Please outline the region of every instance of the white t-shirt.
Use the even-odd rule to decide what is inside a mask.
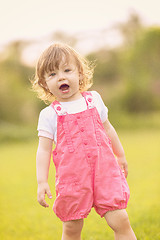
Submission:
[[[38,136],[50,138],[51,139],[56,143],[57,139],[57,115],[55,111],[51,106],[47,106],[47,107],[43,109],[40,113],[39,117],[38,126],[37,131],[38,129]],[[69,114],[73,114],[84,111],[87,109],[87,105],[85,100],[83,96],[82,98],[79,99],[74,101],[66,102],[60,102],[62,106],[67,112]],[[100,95],[95,91],[91,91],[95,107],[97,108],[99,114],[102,121],[102,123],[106,121],[108,117],[108,108],[105,106],[103,101]]]

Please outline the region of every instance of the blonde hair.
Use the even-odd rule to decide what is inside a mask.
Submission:
[[[74,49],[67,45],[62,43],[54,43],[43,52],[39,59],[37,63],[36,70],[35,78],[32,82],[32,88],[38,93],[38,97],[47,103],[47,102],[51,102],[55,100],[55,97],[49,90],[46,83],[45,78],[46,73],[56,70],[54,69],[58,69],[60,64],[64,58],[67,63],[74,60],[79,72],[80,73],[81,73],[82,78],[80,81],[79,88],[80,92],[86,91],[87,90],[92,86],[93,82],[92,80],[93,76],[94,67],[93,63],[92,63],[88,61],[77,53]]]

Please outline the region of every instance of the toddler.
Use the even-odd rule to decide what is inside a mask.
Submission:
[[[127,177],[128,169],[123,148],[115,130],[108,119],[108,109],[104,104],[99,94],[95,91],[86,91],[91,87],[92,83],[93,68],[90,63],[69,46],[61,43],[55,43],[45,50],[38,60],[36,71],[36,77],[32,87],[38,92],[40,98],[45,101],[52,103],[42,110],[39,117],[38,127],[39,143],[36,160],[37,170],[38,192],[38,202],[44,207],[50,207],[45,199],[45,193],[49,198],[53,198],[48,184],[48,175],[53,142],[55,144],[55,148],[53,152],[53,159],[56,170],[56,198],[53,207],[54,212],[63,223],[63,227],[62,240],[80,240],[83,223],[83,219],[86,218],[93,207],[100,216],[105,218],[108,224],[113,229],[116,240],[135,240],[136,238],[129,222],[128,216],[125,209],[129,198],[129,189],[125,177]]]

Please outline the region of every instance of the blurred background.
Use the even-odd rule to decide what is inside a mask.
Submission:
[[[98,1],[83,0],[79,2],[70,0],[66,1],[37,0],[24,2],[19,0],[11,1],[7,0],[1,5],[0,14],[1,18],[0,25],[1,38],[0,39],[0,124],[1,134],[0,141],[8,140],[13,137],[17,138],[30,134],[29,129],[25,131],[24,127],[36,125],[39,112],[45,105],[37,99],[36,94],[31,91],[31,85],[29,80],[34,78],[35,65],[38,58],[43,50],[55,41],[61,41],[69,44],[90,60],[96,61],[96,66],[94,77],[94,86],[91,88],[98,91],[102,96],[106,105],[108,106],[111,120],[116,127],[142,127],[146,124],[152,125],[156,124],[160,125],[159,121],[156,123],[156,115],[159,119],[160,103],[160,19],[158,9],[159,5],[158,0],[154,0],[144,4],[143,1],[130,1],[122,0],[121,2],[113,1],[112,2],[102,0]],[[24,126],[19,133],[15,133],[17,127]],[[116,120],[114,115],[119,116],[119,121]],[[15,130],[7,132],[9,128]],[[135,125],[135,118],[138,118]]]
[[[0,134],[0,167],[1,171],[0,182],[0,206],[0,236],[1,240],[34,239],[52,239],[54,229],[56,239],[60,239],[61,231],[60,224],[54,215],[39,207],[36,200],[36,179],[35,158],[38,141],[37,132],[37,127],[39,112],[46,106],[31,89],[30,80],[34,78],[35,66],[38,58],[43,50],[56,40],[67,43],[88,59],[96,62],[93,90],[99,91],[109,111],[109,119],[117,131],[124,146],[129,165],[129,173],[128,180],[132,194],[128,210],[131,216],[131,222],[139,240],[160,239],[160,209],[159,205],[160,195],[159,181],[160,161],[159,145],[160,141],[160,17],[159,13],[160,5],[159,0],[146,1],[140,0],[111,0],[83,0],[79,1],[69,0],[65,1],[61,0],[29,0],[25,1],[19,0],[4,0],[0,7]],[[114,239],[111,232],[106,233],[104,225],[96,225],[99,220],[98,216],[93,213],[83,234],[83,239],[88,240]],[[50,181],[54,193],[54,170],[51,166],[51,176]],[[44,235],[47,229],[48,236]]]

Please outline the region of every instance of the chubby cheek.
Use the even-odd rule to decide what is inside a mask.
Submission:
[[[47,86],[50,91],[51,91],[51,84],[47,83]]]
[[[55,89],[53,85],[51,84],[47,84],[47,87],[50,92],[54,95],[55,91]]]
[[[55,88],[55,87],[53,83],[54,82],[49,81],[51,82],[47,82],[47,85],[50,91],[51,90]]]

